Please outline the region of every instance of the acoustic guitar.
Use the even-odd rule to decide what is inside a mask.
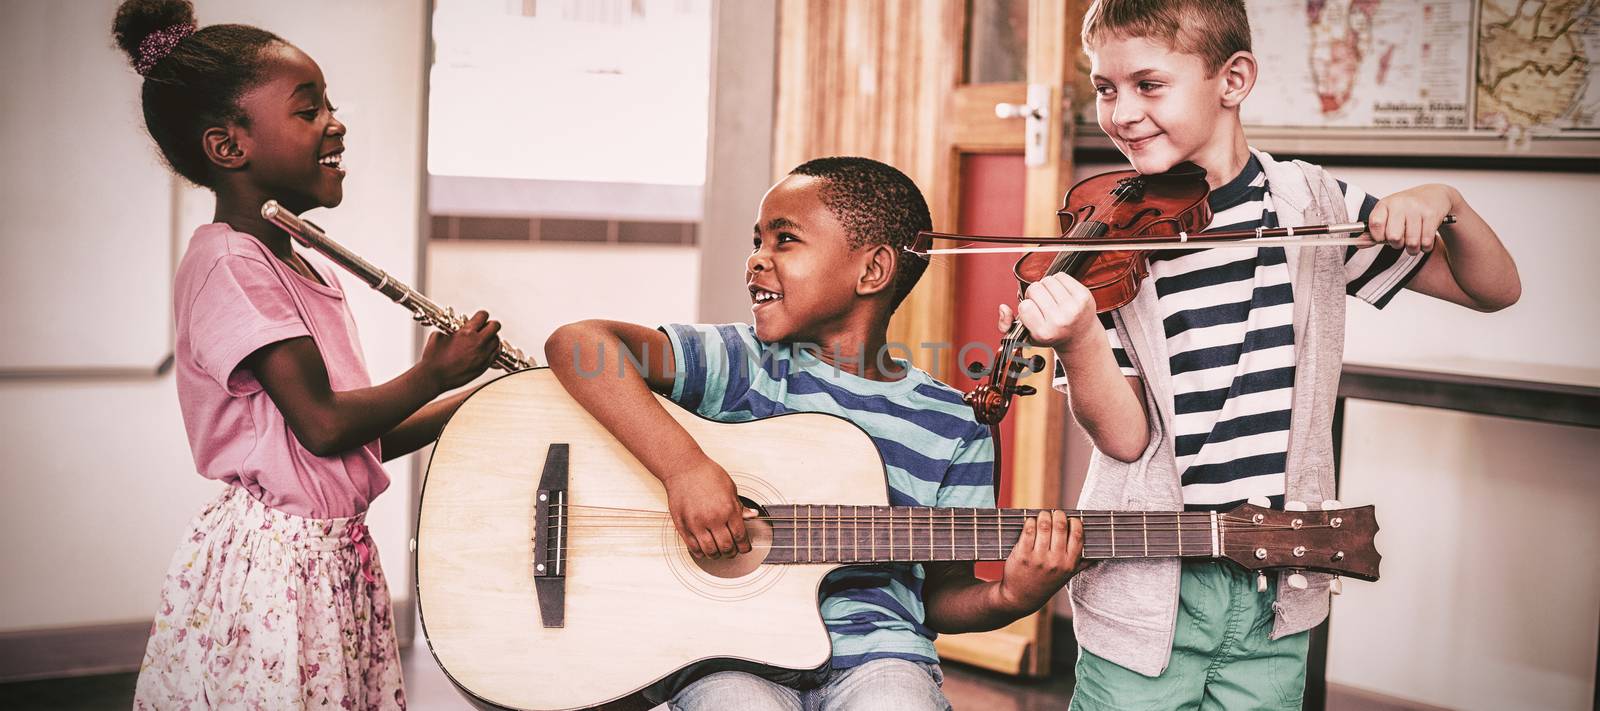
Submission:
[[[417,597],[426,638],[440,666],[463,693],[478,705],[547,711],[577,709],[622,699],[694,663],[718,659],[782,670],[814,670],[827,665],[832,649],[818,610],[819,583],[833,569],[854,564],[1004,560],[1034,510],[888,506],[884,464],[867,434],[844,418],[815,413],[791,414],[738,424],[710,422],[661,397],[662,405],[734,479],[742,498],[761,515],[749,521],[753,552],[724,560],[692,559],[668,517],[665,493],[659,481],[577,403],[546,368],[506,374],[472,394],[449,421],[434,449],[423,486],[415,542]],[[1249,570],[1292,569],[1378,579],[1373,507],[1287,512],[1246,504],[1227,512],[1070,511],[1084,521],[1083,559],[1170,557],[1229,560]]]

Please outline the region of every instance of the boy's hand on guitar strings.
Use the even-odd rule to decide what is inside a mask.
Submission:
[[[1021,536],[1005,562],[999,592],[1002,603],[1009,609],[1024,615],[1040,608],[1070,579],[1081,557],[1083,532],[1081,520],[1060,511],[1044,511],[1036,518],[1026,518]]]
[[[749,513],[737,497],[735,485],[725,470],[708,458],[700,466],[687,469],[664,481],[668,497],[669,513],[692,557],[730,558],[752,551],[744,521]]]

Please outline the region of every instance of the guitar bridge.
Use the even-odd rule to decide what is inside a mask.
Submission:
[[[568,477],[569,447],[565,442],[549,445],[534,504],[533,577],[541,622],[545,628],[559,628],[564,626],[564,601],[566,565],[567,526],[568,522],[566,497]]]

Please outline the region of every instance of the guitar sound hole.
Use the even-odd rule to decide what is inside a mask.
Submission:
[[[761,519],[748,519],[745,524],[751,543],[751,552],[738,554],[732,558],[707,558],[693,559],[694,563],[704,571],[716,577],[730,579],[743,577],[755,571],[766,559],[771,548],[773,536],[770,524]]]

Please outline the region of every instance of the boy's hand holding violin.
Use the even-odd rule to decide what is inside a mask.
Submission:
[[[1014,319],[1019,318],[1028,331],[1033,344],[1054,349],[1062,359],[1072,359],[1075,350],[1085,347],[1104,348],[1104,338],[1096,313],[1095,301],[1089,289],[1065,273],[1058,273],[1046,277],[1028,286],[1015,314],[1005,303],[999,306],[998,328],[1003,332],[1009,329]]]

